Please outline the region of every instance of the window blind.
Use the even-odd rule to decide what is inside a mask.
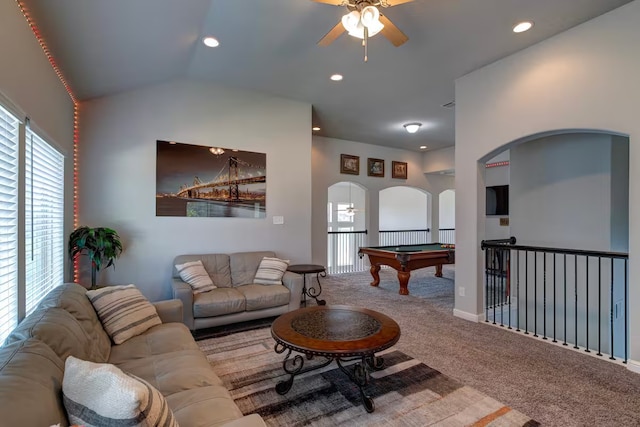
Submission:
[[[11,330],[17,325],[18,317],[17,297],[18,245],[18,159],[19,127],[20,123],[18,119],[0,106],[0,341],[4,340]]]
[[[26,133],[25,158],[25,253],[26,259],[25,268],[26,315],[30,314],[43,297],[54,287],[63,283],[64,261],[64,156],[27,127]]]

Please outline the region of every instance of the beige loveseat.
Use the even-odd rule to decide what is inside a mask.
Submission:
[[[223,254],[180,255],[175,258],[173,266],[173,297],[182,301],[184,322],[192,331],[200,329],[257,319],[276,316],[299,308],[303,285],[302,276],[289,272],[285,272],[281,285],[265,285],[252,283],[263,257],[276,257],[275,252],[261,251],[259,252],[244,252]],[[175,265],[201,260],[205,269],[217,288],[203,293],[193,294],[191,286],[182,280]]]
[[[199,349],[190,332],[182,323],[182,305],[177,299],[154,304],[163,323],[155,326],[119,345],[114,345],[103,328],[82,286],[75,284],[64,284],[51,291],[31,314],[25,318],[9,336],[0,351],[0,426],[46,427],[58,424],[65,427],[69,424],[63,404],[61,388],[64,372],[65,360],[69,355],[98,363],[110,363],[149,382],[163,394],[181,427],[204,426],[248,427],[266,425],[258,414],[243,416],[219,378],[211,368],[205,356]]]

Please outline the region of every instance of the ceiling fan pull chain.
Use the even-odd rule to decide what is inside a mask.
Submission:
[[[363,40],[364,52],[364,62],[367,62],[368,60],[368,29],[365,25],[364,30],[364,36]]]

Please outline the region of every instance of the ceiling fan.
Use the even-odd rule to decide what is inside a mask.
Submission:
[[[405,43],[409,38],[385,16],[380,12],[380,8],[386,8],[410,2],[415,0],[311,0],[316,2],[346,7],[349,11],[317,44],[321,46],[328,46],[346,31],[351,36],[362,39],[365,52],[363,61],[367,62],[368,58],[367,51],[367,44],[368,38],[373,36],[380,32],[395,46],[399,46]]]

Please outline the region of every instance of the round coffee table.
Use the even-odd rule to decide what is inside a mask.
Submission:
[[[394,345],[400,338],[400,327],[393,319],[381,313],[368,309],[350,306],[335,305],[307,307],[283,314],[274,321],[271,328],[272,337],[276,340],[275,351],[279,354],[288,351],[283,362],[283,370],[291,376],[286,380],[280,381],[276,386],[276,391],[280,394],[285,394],[291,389],[295,376],[327,366],[335,360],[338,366],[359,388],[365,409],[369,412],[373,412],[375,408],[373,400],[365,394],[363,387],[369,383],[370,377],[369,372],[384,368],[384,359],[374,354]],[[292,352],[303,353],[309,361],[316,356],[326,359],[317,365],[304,367],[304,357],[299,354],[292,356]],[[344,362],[358,361],[350,366]]]

